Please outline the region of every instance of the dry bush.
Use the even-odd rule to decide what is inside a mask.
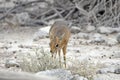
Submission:
[[[80,26],[84,26],[83,27],[90,23],[95,26],[97,27],[102,26],[119,27],[120,25],[120,5],[120,0],[31,0],[33,1],[29,0],[25,1],[24,0],[18,1],[20,0],[16,0],[13,4],[15,4],[15,6],[11,7],[8,9],[5,7],[3,7],[0,11],[2,14],[1,18],[0,16],[0,21],[5,19],[6,17],[9,18],[9,15],[13,15],[13,17],[17,14],[26,12],[30,16],[28,20],[27,18],[28,21],[23,24],[19,23],[22,25],[26,26],[34,26],[45,25],[49,25],[48,22],[55,19],[62,19],[66,20],[74,25]],[[9,5],[7,5],[7,2],[2,3],[5,4],[9,7]],[[11,20],[13,19],[8,19]],[[23,18],[24,20],[24,17]]]
[[[95,66],[95,64],[88,61],[89,60],[85,60],[81,62],[80,61],[76,61],[72,62],[72,67],[71,65],[68,69],[74,74],[77,74],[81,76],[83,76],[89,79],[90,80],[92,80],[94,75],[95,75],[99,68],[103,67],[103,65],[100,65],[98,62]]]
[[[52,60],[50,53],[43,50],[45,49],[42,48],[40,49],[36,49],[35,48],[34,53],[30,54],[28,54],[21,59],[23,60],[21,64],[21,68],[23,71],[32,72],[36,72],[45,70],[50,69],[54,69],[59,68],[59,62],[56,58],[53,62],[53,58]]]

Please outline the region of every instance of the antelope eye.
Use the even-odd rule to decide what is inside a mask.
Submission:
[[[57,49],[58,45],[58,44],[56,44],[55,46]]]

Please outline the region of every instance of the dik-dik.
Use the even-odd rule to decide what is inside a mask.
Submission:
[[[63,57],[65,66],[66,68],[66,52],[67,46],[70,36],[70,30],[66,23],[63,21],[56,21],[51,27],[49,33],[50,41],[50,45],[49,43],[50,47],[50,51],[52,55],[52,57],[56,58],[57,52],[59,56],[60,65],[61,63],[61,49],[63,52]]]

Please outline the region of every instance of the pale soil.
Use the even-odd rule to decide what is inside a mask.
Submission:
[[[12,68],[14,69],[5,68],[4,64],[5,64],[6,59],[10,59],[19,58],[19,55],[28,53],[29,52],[31,48],[29,47],[34,47],[38,48],[42,47],[47,51],[49,51],[49,40],[48,38],[42,39],[36,42],[33,42],[33,37],[34,33],[38,31],[39,27],[29,28],[31,27],[19,27],[14,29],[8,28],[4,28],[6,29],[0,28],[0,69],[13,70],[21,70],[18,68]],[[67,59],[77,60],[81,61],[88,60],[91,62],[105,64],[107,66],[116,66],[116,65],[120,67],[120,44],[115,45],[111,46],[104,45],[86,44],[85,41],[87,40],[83,39],[73,39],[73,35],[70,39],[67,50]],[[18,46],[23,45],[28,46],[28,48],[21,48]],[[72,65],[71,64],[68,60],[68,65]],[[116,53],[118,55],[112,55]],[[110,37],[115,35],[110,35],[112,36],[107,36]],[[83,43],[78,43],[81,42]]]

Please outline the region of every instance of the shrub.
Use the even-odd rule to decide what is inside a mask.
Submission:
[[[103,66],[104,65],[101,65],[97,63],[96,65],[93,63],[91,63],[87,60],[82,61],[80,62],[79,60],[77,61],[72,62],[72,67],[71,65],[68,69],[74,74],[77,74],[81,76],[83,76],[89,79],[90,80],[92,80],[93,76],[96,74],[97,70]]]
[[[57,59],[53,60],[49,52],[43,50],[45,49],[42,48],[40,49],[36,49],[32,51],[34,52],[25,55],[22,59],[21,65],[21,69],[24,71],[31,72],[36,72],[45,70],[50,69],[54,69],[59,68],[59,61]]]

